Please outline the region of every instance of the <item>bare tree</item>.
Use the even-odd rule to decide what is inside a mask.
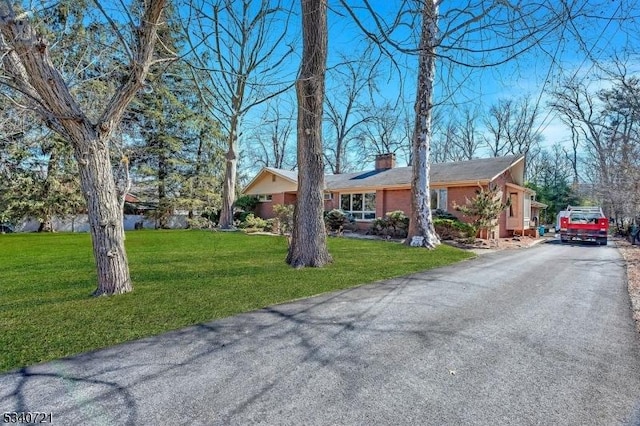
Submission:
[[[477,127],[479,118],[477,113],[468,108],[464,108],[462,120],[459,124],[459,132],[458,136],[454,138],[453,143],[455,148],[456,148],[453,161],[471,160],[475,157],[477,152],[481,145],[481,141],[478,129]]]
[[[294,129],[294,111],[290,109],[288,103],[283,108],[283,103],[277,98],[267,105],[266,109],[259,122],[250,134],[249,148],[248,158],[250,163],[262,167],[271,167],[283,169],[292,169],[295,164],[295,152],[290,152],[293,145],[291,140]]]
[[[369,109],[369,118],[365,127],[359,132],[358,137],[361,146],[362,158],[368,161],[373,160],[376,155],[380,154],[401,152],[410,145],[410,137],[403,130],[403,120],[406,119],[401,109],[399,112],[395,105],[389,102],[386,102],[381,105],[373,104]]]
[[[571,145],[570,149],[565,147],[562,148],[563,154],[571,164],[572,174],[572,182],[573,188],[577,186],[580,180],[579,169],[580,158],[579,154],[581,137],[580,125],[574,121],[571,117],[565,114],[558,114],[558,117],[563,124],[571,131]]]
[[[509,115],[499,107],[494,105],[489,109],[489,116],[485,121],[485,126],[490,136],[485,137],[485,143],[492,157],[497,157],[505,155],[509,148],[509,144],[505,134],[506,130],[509,125]]]
[[[459,137],[457,124],[454,120],[450,120],[443,128],[443,130],[438,131],[434,131],[434,135],[430,146],[431,152],[431,159],[432,163],[443,163],[451,161],[454,156],[453,152],[454,150],[454,140]]]
[[[511,99],[499,101],[497,105],[492,106],[485,124],[491,137],[486,141],[492,156],[500,156],[508,154],[521,154],[526,155],[541,142],[542,136],[539,132],[538,119],[539,113],[538,106],[531,103],[530,98],[523,98],[517,102]]]
[[[608,188],[610,181],[610,171],[611,163],[608,157],[609,148],[607,144],[606,130],[601,108],[597,104],[598,98],[591,93],[586,85],[580,82],[567,81],[557,90],[552,93],[553,99],[550,103],[550,107],[557,111],[564,121],[571,123],[571,128],[576,148],[579,140],[581,146],[585,149],[594,161],[593,164],[598,176],[593,178],[604,188]],[[574,159],[577,164],[577,149],[574,150]]]
[[[133,32],[128,40],[111,18],[105,15],[116,32],[129,61],[128,72],[123,76],[122,83],[113,95],[96,122],[91,121],[74,98],[63,78],[50,60],[48,41],[39,35],[28,18],[28,12],[21,12],[8,0],[0,2],[0,22],[2,62],[7,79],[3,81],[22,95],[20,107],[32,109],[38,114],[47,126],[58,133],[73,147],[75,159],[78,163],[82,191],[87,203],[92,240],[98,275],[98,286],[94,295],[112,295],[131,291],[132,287],[124,244],[124,233],[120,198],[126,195],[118,193],[112,172],[109,147],[110,138],[117,128],[128,104],[141,88],[152,63],[157,30],[165,3],[164,0],[151,0],[144,3],[144,9],[139,23],[127,22]],[[132,14],[128,11],[123,15],[133,19]],[[102,5],[96,1],[97,6],[103,11]]]
[[[436,163],[470,160],[474,158],[481,145],[481,139],[477,126],[478,118],[477,113],[473,112],[468,108],[464,108],[462,120],[456,117],[452,117],[446,124],[443,131],[434,130],[434,136],[431,148],[431,162]],[[435,118],[434,122],[439,121]]]
[[[243,120],[248,111],[286,91],[292,84],[282,81],[282,72],[294,50],[288,39],[289,30],[288,23],[292,7],[284,7],[279,0],[191,0],[190,5],[190,16],[184,23],[184,31],[188,38],[191,49],[191,65],[206,73],[206,81],[201,81],[200,88],[202,100],[213,116],[218,120],[227,139],[226,167],[223,187],[222,208],[219,226],[223,228],[233,228],[233,206],[236,195],[237,166],[240,140],[244,131]]]
[[[302,5],[303,53],[300,72],[296,84],[298,103],[297,137],[298,141],[298,196],[294,214],[294,221],[289,249],[286,262],[294,267],[320,267],[332,261],[326,245],[326,232],[323,219],[323,208],[324,172],[322,138],[322,127],[328,35],[327,20],[327,0],[301,0]]]
[[[564,122],[570,122],[573,136],[573,152],[570,158],[572,163],[582,162],[583,177],[592,184],[593,194],[603,204],[609,215],[619,219],[635,217],[640,206],[640,197],[637,192],[640,187],[640,167],[637,163],[640,153],[640,130],[637,125],[640,115],[640,105],[638,101],[640,94],[640,79],[633,75],[629,75],[623,63],[616,63],[616,70],[610,73],[611,88],[597,91],[589,89],[587,85],[570,81],[565,82],[562,88],[556,91],[551,105],[560,115]],[[580,159],[577,154],[578,151],[583,152]]]
[[[348,156],[354,141],[358,140],[358,131],[366,129],[372,120],[370,104],[371,94],[375,90],[376,68],[376,61],[371,58],[371,49],[366,49],[351,60],[343,54],[341,62],[328,72],[333,75],[332,80],[336,86],[333,90],[328,90],[325,101],[326,110],[325,115],[326,128],[324,145],[326,162],[334,174],[344,173],[350,169]]]
[[[640,120],[640,77],[627,74],[626,67],[618,63],[618,73],[613,80],[613,88],[599,91],[598,95],[603,105],[603,115],[606,120],[606,128],[605,132],[611,165],[609,169],[611,182],[608,191],[612,200],[612,210],[616,216],[634,217],[638,215],[640,204],[640,166],[637,161],[640,156],[640,129],[638,124]]]

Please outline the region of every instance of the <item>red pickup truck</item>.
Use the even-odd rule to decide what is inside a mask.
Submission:
[[[609,221],[603,213],[601,207],[583,206],[568,206],[567,210],[560,212],[559,216],[560,232],[560,236],[561,242],[578,241],[592,241],[602,245],[606,245],[609,225]]]

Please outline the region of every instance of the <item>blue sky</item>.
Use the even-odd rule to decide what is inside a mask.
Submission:
[[[569,25],[557,25],[543,33],[534,47],[505,64],[488,68],[468,68],[444,59],[439,61],[436,88],[436,101],[441,103],[446,116],[455,115],[461,108],[468,107],[485,111],[502,99],[519,99],[526,96],[541,108],[541,120],[539,126],[547,145],[568,140],[568,132],[553,113],[546,108],[549,92],[564,79],[590,80],[594,87],[606,87],[606,83],[598,79],[598,68],[595,63],[608,64],[616,54],[628,61],[632,69],[636,61],[638,17],[640,13],[639,0],[564,0],[575,7],[575,11],[580,17]],[[457,31],[442,43],[454,47],[454,58],[475,65],[499,61],[509,54],[502,48],[493,52],[469,54],[455,48],[463,47],[471,49],[494,48],[514,33],[507,30],[506,24],[498,27],[502,34],[495,35],[496,23],[508,19],[508,12],[499,10],[487,19],[476,24],[473,32]],[[389,59],[381,69],[382,78],[377,81],[381,97],[393,102],[400,96],[405,108],[412,109],[415,97],[417,63],[416,56],[388,48],[400,68],[393,68]],[[337,0],[329,0],[329,68],[341,61],[341,55],[352,55],[364,49],[367,42],[362,32]],[[466,12],[477,11],[491,4],[490,0],[442,0],[440,29],[451,28],[467,18]],[[561,3],[556,0],[520,1],[509,0],[510,5],[519,2],[529,28],[539,26],[544,20],[545,11],[533,9],[533,5],[546,2],[556,8]],[[391,22],[402,0],[368,0],[371,6],[385,23]],[[419,29],[414,22],[393,33],[393,38],[406,48],[414,48]],[[364,8],[366,0],[347,0],[367,30],[376,31],[373,21]],[[299,0],[289,0],[298,15],[289,21],[292,38],[301,47]],[[299,68],[300,52],[299,47],[282,72],[283,79],[293,81]],[[260,125],[261,112],[256,109],[246,121],[248,127]],[[282,105],[295,109],[295,93],[279,100]],[[340,94],[334,83],[328,81],[332,97]],[[440,49],[439,53],[448,54],[447,49]],[[522,32],[528,26],[518,25]],[[528,45],[520,42],[519,48]]]
[[[538,45],[506,64],[489,68],[471,69],[441,59],[439,69],[440,75],[436,85],[436,100],[444,100],[444,106],[452,112],[464,105],[486,110],[500,99],[528,96],[542,108],[540,128],[547,143],[562,142],[568,134],[555,115],[547,111],[548,92],[564,79],[571,78],[575,80],[592,79],[595,86],[607,84],[597,80],[598,71],[597,62],[605,64],[612,60],[615,54],[625,57],[633,68],[635,61],[633,54],[638,41],[636,34],[638,23],[636,18],[640,13],[638,2],[626,0],[610,1],[574,1],[575,11],[585,15],[566,25],[560,25],[543,38]],[[352,50],[363,37],[359,29],[347,18],[330,13],[330,50],[334,52]],[[403,85],[405,102],[413,102],[415,95],[415,76],[411,69],[415,57],[396,55],[407,67]],[[444,0],[440,8],[441,19],[440,28],[445,29],[449,23],[462,21],[459,14],[455,20],[446,20],[452,10],[474,3],[488,5],[489,1],[480,2],[450,1]],[[481,45],[493,47],[501,43],[498,36],[469,36],[465,46],[473,48]],[[378,11],[387,10],[387,16],[380,12],[384,18],[391,19],[394,4],[399,3],[395,1],[372,1],[371,5]],[[490,54],[478,54],[466,60],[476,65],[482,60],[488,62],[499,60],[501,53],[500,51]],[[395,97],[400,86],[397,74],[386,87],[386,96]],[[530,19],[542,15],[541,11],[531,11]],[[360,13],[361,18],[366,19],[367,13]],[[402,38],[406,33],[400,33],[397,38]],[[524,1],[524,5],[535,3]],[[353,0],[351,4],[362,3]],[[448,39],[443,44],[452,43]],[[486,26],[483,31],[488,34]]]
[[[595,63],[608,64],[616,55],[628,61],[629,70],[637,70],[638,34],[640,10],[640,0],[562,0],[573,5],[578,14],[583,15],[571,25],[559,26],[542,38],[535,48],[503,65],[484,69],[472,69],[462,66],[451,66],[451,62],[441,59],[436,86],[436,100],[441,101],[449,116],[467,105],[485,111],[499,100],[527,96],[540,105],[543,119],[539,125],[548,144],[566,139],[567,132],[556,117],[546,109],[547,94],[561,79],[572,78],[581,81],[590,81],[594,88],[606,87],[606,82],[598,78],[599,70]],[[363,49],[367,42],[361,31],[341,5],[340,0],[329,0],[329,66],[334,66],[342,54],[347,56]],[[416,75],[416,56],[389,49],[400,67],[400,72],[388,65],[382,68],[378,85],[381,90],[380,96],[394,102],[399,94],[410,111],[415,99]],[[451,23],[462,22],[466,12],[478,10],[491,4],[494,0],[442,0],[440,28],[444,30]],[[452,43],[450,38],[443,42],[458,47],[493,47],[501,42],[501,37],[488,35],[487,31],[497,20],[505,18],[505,12],[501,12],[486,21],[486,27],[467,36],[460,43]],[[368,0],[371,6],[384,22],[391,22],[402,0]],[[289,22],[291,36],[297,46],[301,45],[299,8],[300,0],[282,0],[284,7],[292,6],[296,14]],[[412,48],[411,36],[417,37],[420,28],[404,26],[393,34],[393,38],[408,48]],[[363,8],[366,0],[347,0],[368,30],[375,31],[373,21]],[[299,47],[283,71],[283,80],[294,81],[299,66],[300,52]],[[547,2],[552,5],[561,4],[560,0],[546,0],[526,1],[509,0],[510,4],[519,3],[525,10],[535,4]],[[492,54],[478,55],[470,61],[477,65],[480,55],[488,62],[498,59],[500,51]],[[531,26],[536,26],[544,13],[538,11],[531,11],[529,17]],[[295,94],[280,102],[295,109]],[[108,1],[103,3],[110,12],[118,8],[117,3]],[[258,121],[259,111],[248,121]],[[461,13],[452,14],[457,8]]]

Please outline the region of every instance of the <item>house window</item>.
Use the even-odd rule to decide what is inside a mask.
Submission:
[[[258,195],[258,201],[261,202],[268,202],[272,201],[272,194],[261,194],[263,195]]]
[[[353,215],[353,218],[357,220],[371,220],[375,219],[376,199],[375,191],[371,193],[363,193],[341,194],[340,198],[341,202],[340,206],[342,210]]]
[[[324,200],[332,200],[332,193],[330,192],[325,192],[324,195]]]
[[[432,210],[439,209],[447,211],[447,188],[444,189],[432,189],[430,192],[430,207]]]
[[[518,206],[517,207],[518,201],[518,194],[515,192],[513,192],[509,194],[509,217],[515,217],[517,216]]]

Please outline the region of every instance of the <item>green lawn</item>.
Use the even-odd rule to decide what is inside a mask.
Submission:
[[[89,234],[9,234],[0,236],[0,372],[110,345],[291,300],[440,266],[471,257],[470,253],[444,245],[433,251],[406,247],[396,243],[331,238],[328,245],[335,262],[324,268],[295,270],[284,264],[288,242],[280,237],[222,232],[188,231],[136,231],[127,234],[126,242],[134,288],[134,293],[113,297],[91,298],[96,279]]]

